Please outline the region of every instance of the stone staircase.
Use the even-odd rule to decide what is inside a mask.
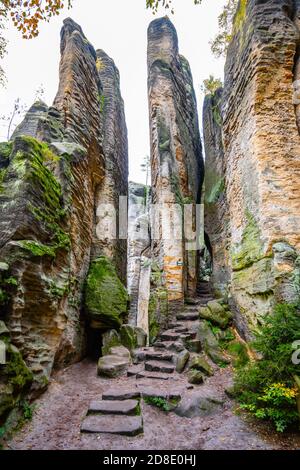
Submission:
[[[140,401],[140,392],[136,391],[131,391],[127,392],[110,392],[102,395],[102,400],[91,402],[86,418],[83,421],[81,427],[81,432],[88,433],[97,433],[114,434],[130,436],[135,436],[143,432],[143,419],[141,414]]]
[[[102,400],[91,403],[87,415],[82,424],[81,431],[91,433],[107,433],[134,436],[143,432],[143,424],[141,399],[146,396],[157,397],[168,399],[175,391],[176,398],[180,401],[182,395],[186,389],[193,388],[188,382],[186,375],[181,374],[188,360],[200,353],[202,349],[201,341],[198,337],[199,323],[199,307],[205,305],[213,299],[207,283],[203,283],[201,298],[189,300],[169,324],[169,329],[162,332],[153,345],[148,347],[138,348],[132,352],[132,359],[133,363],[127,370],[127,390],[111,390],[102,395]]]

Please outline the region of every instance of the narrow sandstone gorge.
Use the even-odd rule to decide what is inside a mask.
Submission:
[[[209,261],[204,258],[205,267],[211,268],[211,272],[208,272],[211,284],[214,286],[214,291],[221,296],[228,296],[230,276],[228,266],[229,262],[228,255],[229,217],[225,189],[225,172],[226,166],[225,162],[222,138],[222,122],[221,113],[222,89],[218,89],[213,95],[209,95],[205,97],[203,112],[203,135],[205,147],[205,174],[204,195],[205,217],[205,238]]]
[[[39,99],[30,108],[8,142],[0,143],[0,449],[5,441],[12,448],[115,449],[119,443],[125,449],[181,448],[210,449],[274,449],[299,448],[300,382],[299,360],[300,302],[300,0],[243,0],[227,2],[218,23],[221,28],[233,18],[232,31],[221,32],[216,46],[226,48],[225,83],[211,76],[203,82],[205,94],[202,119],[204,159],[192,73],[187,59],[180,54],[176,29],[168,16],[153,20],[148,27],[147,58],[150,154],[139,169],[146,172],[146,183],[128,181],[128,137],[119,71],[114,61],[101,49],[95,50],[78,24],[68,17],[62,25],[58,92],[51,107]],[[15,438],[7,433],[29,418],[33,422]],[[278,432],[290,431],[284,439],[274,437],[270,425]],[[132,67],[130,78],[134,83],[138,71]],[[147,2],[148,8],[157,9],[159,2]],[[263,419],[268,423],[262,427],[254,421]],[[134,164],[141,155],[131,155]],[[167,10],[171,3],[161,2]]]
[[[197,281],[197,255],[191,244],[197,240],[187,233],[185,238],[182,225],[184,205],[189,206],[191,211],[185,219],[191,222],[191,231],[195,231],[195,204],[200,203],[202,182],[204,174],[196,101],[190,68],[187,60],[179,54],[177,33],[171,21],[167,17],[152,21],[148,30],[148,81],[151,151],[152,189],[152,203],[156,205],[152,215],[152,257],[155,262],[154,268],[156,280],[161,274],[158,287],[166,289],[162,293],[170,306],[183,302],[185,296],[195,296]],[[186,248],[189,241],[191,250]]]

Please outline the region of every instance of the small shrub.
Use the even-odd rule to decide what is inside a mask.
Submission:
[[[30,405],[25,399],[24,401],[20,402],[20,408],[23,414],[24,419],[29,421],[32,419],[34,410],[34,405]]]
[[[155,406],[161,409],[166,412],[170,411],[170,406],[167,400],[163,398],[159,397],[150,396],[148,397],[144,397],[145,404],[146,403],[150,405]]]
[[[265,323],[256,334],[256,338],[253,345],[262,358],[258,360],[250,362],[245,366],[237,366],[235,373],[235,391],[241,404],[241,408],[250,411],[256,418],[271,420],[275,425],[277,431],[281,432],[299,421],[299,416],[297,412],[297,391],[294,378],[300,371],[300,366],[292,362],[293,348],[293,343],[300,338],[300,314],[298,305],[280,304],[274,308],[274,313],[266,319]]]
[[[290,425],[297,422],[299,418],[296,408],[296,398],[298,391],[295,387],[289,388],[280,383],[273,384],[265,388],[261,395],[255,396],[253,402],[250,404],[241,404],[240,408],[250,411],[257,419],[268,419],[274,422],[277,431],[282,432]]]

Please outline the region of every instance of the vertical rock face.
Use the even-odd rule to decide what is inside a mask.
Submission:
[[[228,236],[229,224],[228,209],[225,190],[225,166],[224,153],[222,139],[222,126],[221,111],[222,89],[218,89],[214,95],[209,95],[205,97],[203,113],[203,129],[205,148],[205,196],[204,200],[205,206],[205,231],[208,238],[207,243],[211,251],[212,268],[211,281],[216,292],[222,295],[227,294],[228,284],[230,278],[228,270]]]
[[[150,276],[147,284],[141,289],[140,283],[144,281],[141,278],[146,269],[146,278],[147,276],[147,271],[151,269],[150,248],[151,248],[150,231],[149,204],[149,188],[142,184],[130,182],[129,187],[128,216],[128,290],[130,297],[130,307],[129,322],[130,324],[139,326],[139,302],[140,296],[146,294],[146,298],[150,285]]]
[[[185,295],[194,295],[196,288],[196,251],[186,251],[185,241],[182,236],[181,223],[182,219],[181,212],[184,204],[194,204],[200,201],[200,193],[203,175],[203,164],[195,95],[190,68],[186,59],[179,54],[177,33],[171,21],[166,17],[153,21],[150,25],[148,31],[148,80],[151,150],[152,183],[153,193],[152,202],[163,209],[160,214],[158,210],[153,211],[152,223],[153,231],[152,252],[157,264],[157,270],[161,272],[162,278],[162,284],[166,289],[169,302],[182,302]],[[195,222],[195,218],[192,212],[189,216],[190,221]]]
[[[124,105],[120,90],[120,81],[119,72],[115,65],[113,60],[102,50],[97,50],[97,58],[96,65],[103,89],[99,97],[100,108],[103,119],[103,149],[105,156],[106,168],[104,181],[97,196],[97,208],[100,203],[104,210],[98,209],[98,222],[100,233],[96,234],[96,239],[93,248],[93,256],[99,252],[112,259],[113,263],[117,268],[117,272],[124,283],[126,283],[127,261],[127,242],[125,238],[120,238],[122,231],[126,233],[127,228],[126,223],[122,222],[125,226],[119,227],[119,196],[128,197],[128,150],[127,129],[125,120]],[[101,233],[106,211],[104,205],[112,205],[111,210],[116,216],[116,223],[114,227],[114,232],[107,240]]]
[[[232,301],[243,320],[239,326],[246,331],[271,310],[275,302],[294,301],[299,291],[298,277],[299,272],[300,224],[300,141],[297,123],[297,107],[293,103],[293,80],[297,78],[299,58],[299,33],[298,22],[299,2],[276,0],[265,2],[250,0],[240,2],[234,24],[234,38],[229,48],[225,71],[225,79],[222,108],[226,198],[229,210],[230,224],[229,268],[231,276],[231,291]]]
[[[113,113],[111,127],[105,125],[101,98],[103,94],[113,100],[105,81],[102,85],[98,70],[96,53],[77,24],[68,18],[64,23],[61,36],[61,56],[59,89],[53,107],[49,108],[43,103],[36,103],[29,111],[24,121],[15,131],[12,142],[0,144],[0,321],[8,327],[8,331],[4,328],[4,339],[7,346],[7,365],[1,369],[0,386],[0,416],[5,414],[18,402],[20,395],[31,386],[31,390],[41,390],[46,386],[53,367],[59,367],[81,358],[86,348],[86,319],[82,313],[90,313],[82,307],[96,303],[83,298],[88,271],[89,287],[94,281],[92,274],[94,270],[100,280],[97,284],[99,291],[109,278],[111,288],[120,294],[122,302],[118,312],[121,319],[127,312],[127,293],[117,277],[114,266],[103,256],[91,264],[91,254],[98,226],[96,208],[102,188],[109,188],[109,195],[115,202],[120,191],[126,191],[127,152],[126,127],[122,111]],[[115,166],[113,176],[109,173],[114,146]],[[106,310],[100,312],[110,325],[109,315],[113,313]],[[117,178],[125,171],[120,180],[120,188],[116,190]],[[126,249],[121,269],[126,262]],[[103,141],[108,156],[103,152]],[[116,194],[112,194],[114,183]],[[115,134],[111,137],[110,128]]]

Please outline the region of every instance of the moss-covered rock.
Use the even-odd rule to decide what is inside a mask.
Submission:
[[[167,289],[163,286],[162,275],[161,271],[157,268],[153,268],[151,275],[151,282],[152,286],[149,301],[148,311],[149,321],[149,340],[150,344],[153,344],[162,329],[167,327],[169,311],[168,300],[168,294]]]
[[[115,268],[108,258],[102,256],[92,262],[87,276],[85,288],[85,310],[90,320],[91,327],[98,329],[119,328],[122,324],[127,313],[128,299],[127,291],[118,277]]]
[[[209,356],[214,363],[220,366],[224,366],[230,363],[230,360],[224,356],[217,340],[211,329],[209,323],[204,320],[199,322],[198,332],[197,333],[197,337],[200,341],[202,346],[203,351]]]
[[[115,330],[109,330],[102,335],[102,355],[106,355],[109,354],[110,349],[113,347],[121,346],[121,339],[119,333]]]
[[[1,366],[0,402],[0,423],[4,420],[8,413],[15,407],[22,397],[28,390],[33,380],[33,375],[26,365],[19,350],[13,345],[12,345],[7,337],[6,338],[6,331],[4,336],[2,335],[1,340],[3,340],[6,345],[6,364]]]
[[[204,381],[204,376],[202,372],[195,369],[193,369],[188,372],[188,382],[191,384],[202,384]]]
[[[207,307],[200,307],[199,312],[199,317],[203,319],[207,320],[216,325],[222,328],[226,328],[231,320],[233,315],[227,310],[225,310],[224,306],[220,303],[214,300],[207,303]]]
[[[189,359],[190,355],[189,351],[184,349],[184,350],[179,353],[176,358],[176,372],[181,373],[183,372]]]
[[[205,374],[205,375],[212,376],[214,373],[213,369],[204,356],[197,355],[192,358],[189,365],[189,369],[192,370],[197,370]]]

